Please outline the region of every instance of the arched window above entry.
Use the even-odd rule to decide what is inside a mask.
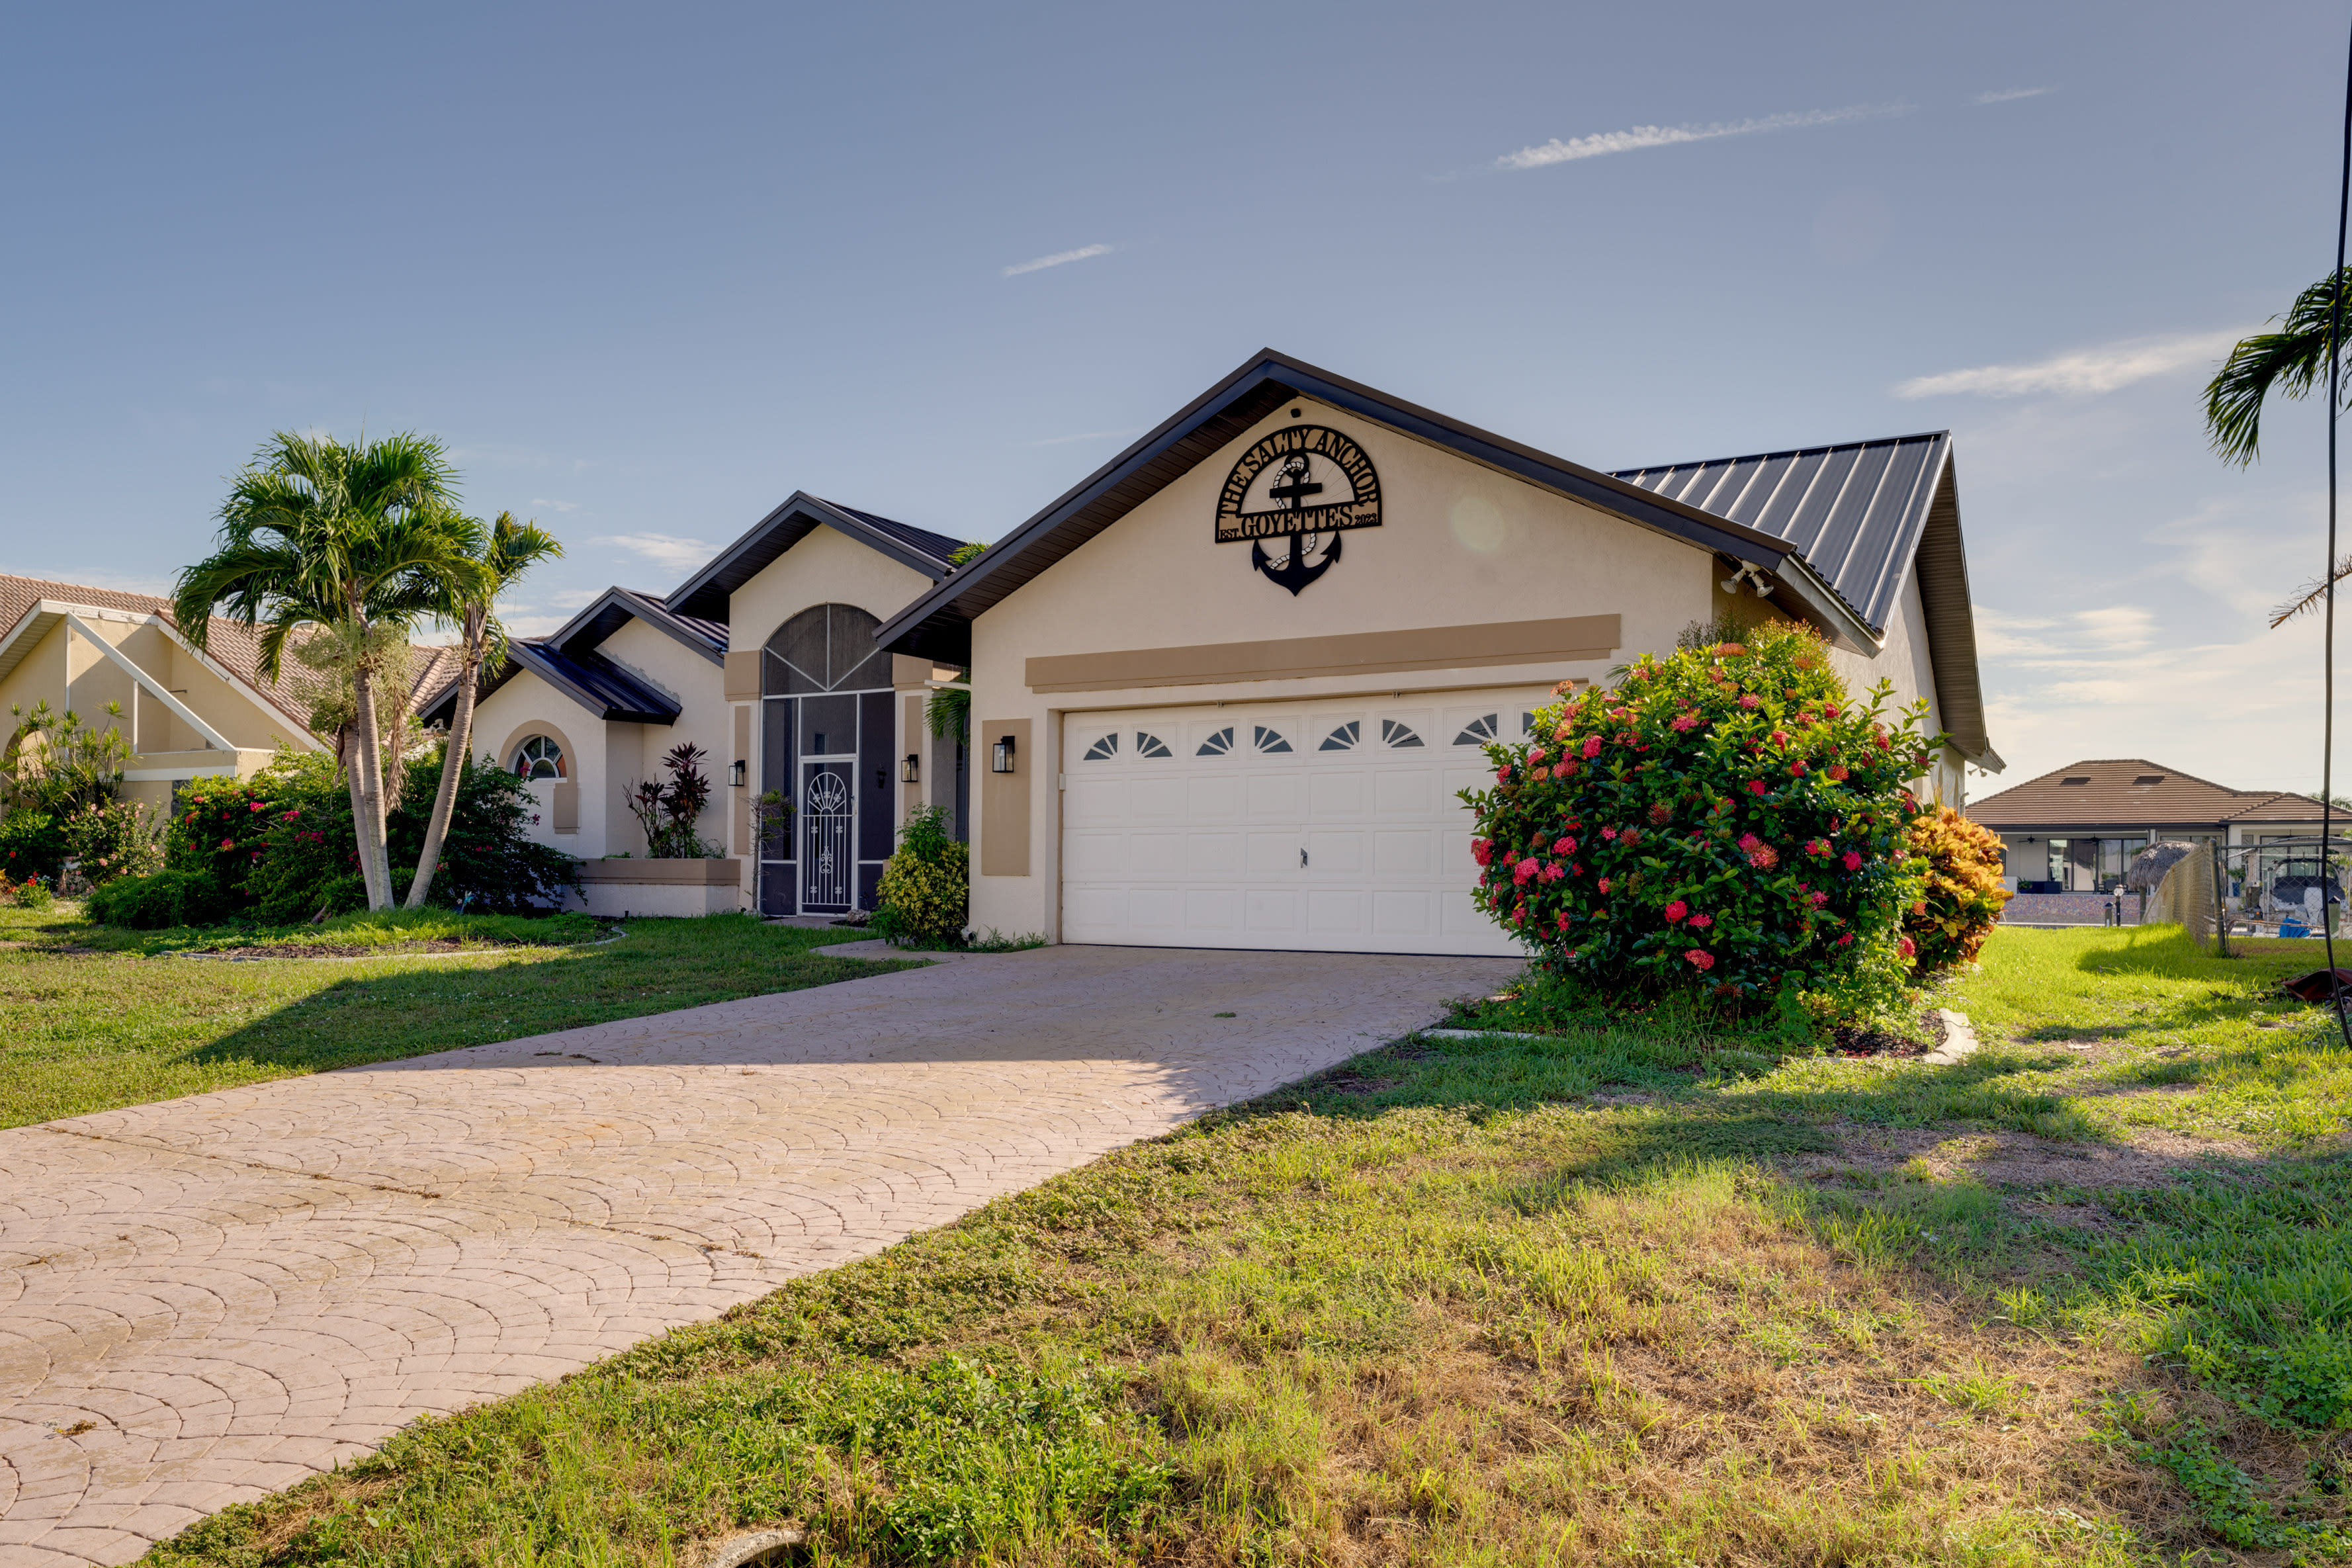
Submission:
[[[549,779],[562,780],[568,778],[568,769],[559,742],[545,735],[534,735],[528,738],[518,747],[510,764],[515,775],[526,781]]]
[[[792,617],[767,641],[762,665],[762,691],[772,696],[888,689],[892,684],[891,655],[877,648],[872,639],[880,624],[876,616],[854,605],[829,604],[811,607]]]

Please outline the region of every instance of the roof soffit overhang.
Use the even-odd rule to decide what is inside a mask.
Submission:
[[[1601,472],[1443,416],[1267,349],[1254,357],[881,626],[876,640],[891,650],[960,663],[969,662],[970,623],[1182,475],[1206,461],[1286,402],[1302,396],[1349,413],[1507,475],[1703,548],[1779,570],[1795,556],[1790,544]],[[1840,606],[1837,622],[1858,624]]]
[[[947,564],[867,522],[845,508],[798,490],[666,597],[677,613],[718,621],[729,620],[728,596],[773,563],[818,526],[831,527],[936,583],[950,574]]]
[[[1958,499],[1955,458],[1947,445],[1916,545],[1911,549],[1911,570],[1916,574],[1940,719],[1957,751],[1987,772],[2000,772],[2005,765],[1990,747],[1973,621],[1973,612]]]

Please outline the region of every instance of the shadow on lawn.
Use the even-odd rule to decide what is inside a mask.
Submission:
[[[732,945],[670,942],[482,960],[436,960],[386,973],[351,975],[299,998],[175,1058],[189,1065],[233,1061],[315,1072],[488,1044],[596,1024],[825,984],[892,971],[892,965],[808,955],[804,951],[742,953]]]

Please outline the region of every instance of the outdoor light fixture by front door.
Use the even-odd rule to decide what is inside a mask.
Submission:
[[[739,759],[730,763],[729,770],[729,780],[730,786],[742,787],[747,784],[748,763],[746,760]]]
[[[991,768],[992,773],[1007,775],[1015,772],[1015,738],[1008,734],[996,741],[992,747]]]
[[[919,783],[919,761],[918,753],[908,753],[903,762],[901,773],[902,782],[909,784]]]

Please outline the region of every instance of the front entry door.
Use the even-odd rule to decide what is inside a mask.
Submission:
[[[801,911],[805,914],[846,914],[855,906],[857,871],[855,796],[856,756],[803,763],[799,817],[801,824]]]

